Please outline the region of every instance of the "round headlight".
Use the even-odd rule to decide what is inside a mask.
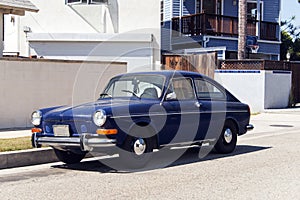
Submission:
[[[98,126],[102,126],[106,121],[106,114],[104,110],[99,110],[95,112],[93,118],[93,122]]]
[[[31,120],[32,124],[36,126],[40,125],[41,121],[42,115],[41,111],[36,111],[32,113]]]

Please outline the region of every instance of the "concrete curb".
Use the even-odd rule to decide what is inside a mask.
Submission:
[[[49,148],[32,149],[28,150],[17,151],[7,152],[0,153],[0,169],[12,168],[16,167],[20,167],[33,165],[49,163],[53,162],[57,162],[58,160],[55,154],[53,149],[49,147]]]

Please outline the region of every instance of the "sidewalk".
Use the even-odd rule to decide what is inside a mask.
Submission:
[[[15,138],[22,137],[31,136],[32,132],[31,134],[31,129],[27,128],[29,129],[23,130],[25,129],[19,130],[0,130],[0,139],[4,139]]]

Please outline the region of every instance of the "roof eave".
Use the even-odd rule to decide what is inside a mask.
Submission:
[[[0,12],[5,13],[3,14],[8,14],[23,15],[25,14],[25,11],[32,12],[37,12],[40,10],[36,8],[37,9],[23,7],[9,6],[1,5],[0,3]]]

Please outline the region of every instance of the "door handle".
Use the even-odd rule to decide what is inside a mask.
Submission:
[[[198,109],[199,108],[202,106],[202,103],[196,102],[195,101],[195,105]]]

